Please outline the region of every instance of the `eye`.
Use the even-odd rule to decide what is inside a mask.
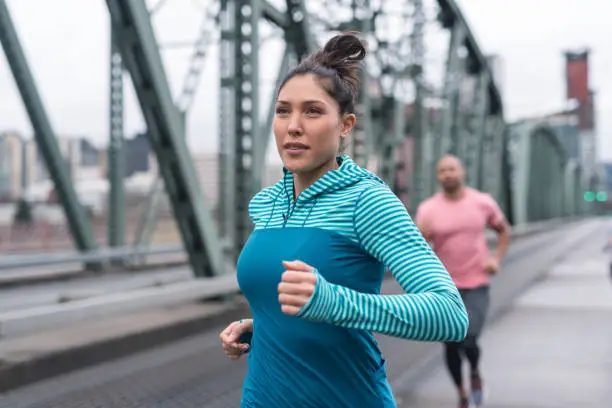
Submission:
[[[305,112],[306,112],[307,115],[312,116],[322,115],[322,110],[316,107],[308,107]]]
[[[276,114],[279,115],[284,115],[288,114],[289,110],[285,107],[280,107],[280,106],[276,108]]]

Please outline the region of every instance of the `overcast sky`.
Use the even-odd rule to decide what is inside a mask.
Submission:
[[[610,44],[612,33],[610,0],[458,0],[484,52],[500,54],[503,59],[503,94],[508,119],[541,114],[563,107],[564,82],[563,49],[591,47],[591,87],[597,91],[597,117],[601,156],[612,160],[612,74],[612,48]],[[101,0],[8,0],[8,4],[53,125],[58,134],[88,136],[101,145],[107,139],[108,95],[108,20],[106,3]],[[189,143],[194,151],[217,150],[217,51],[212,47],[206,63],[203,79],[189,118]],[[207,0],[168,0],[168,5],[153,19],[161,46],[177,41],[194,40],[201,20],[197,5]],[[0,130],[15,129],[30,135],[31,129],[3,54],[0,55]],[[191,51],[187,48],[171,49],[164,47],[163,56],[173,93],[179,95]],[[270,93],[279,58],[280,42],[272,40],[263,45],[262,89],[265,96]],[[128,86],[126,108],[126,133],[131,134],[142,129],[143,125],[133,93]],[[439,70],[444,55],[437,38],[432,34],[428,38],[429,58]]]

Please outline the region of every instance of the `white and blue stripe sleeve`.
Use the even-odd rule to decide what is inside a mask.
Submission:
[[[347,328],[371,331],[407,339],[426,341],[460,341],[464,339],[468,326],[468,317],[465,307],[456,287],[445,268],[424,239],[401,202],[386,186],[365,189],[357,204],[354,221],[355,230],[363,248],[370,254],[386,266],[403,289],[406,294],[392,295],[367,294],[328,282],[319,274],[315,291],[309,302],[299,311],[298,316],[308,320],[325,322]]]

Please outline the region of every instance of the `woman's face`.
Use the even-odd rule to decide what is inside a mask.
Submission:
[[[334,161],[339,149],[341,139],[349,134],[355,122],[355,116],[351,114],[340,115],[338,103],[327,93],[313,74],[295,76],[284,84],[278,95],[273,126],[274,135],[278,151],[285,167],[290,171],[297,173],[307,173],[319,168],[329,162]]]

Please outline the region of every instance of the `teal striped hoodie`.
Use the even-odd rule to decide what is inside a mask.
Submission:
[[[339,168],[328,172],[293,200],[293,174],[285,170],[283,180],[257,194],[250,203],[249,212],[255,227],[238,260],[237,269],[238,282],[253,312],[254,329],[248,363],[249,367],[243,388],[242,407],[315,407],[320,408],[395,407],[386,376],[385,363],[372,332],[408,339],[427,341],[460,341],[465,337],[468,324],[467,314],[458,292],[446,270],[423,238],[401,202],[377,176],[358,166],[346,155],[338,158]],[[296,317],[284,315],[279,306],[277,287],[283,272],[282,260],[300,260],[316,268],[317,280],[315,292]],[[387,267],[406,293],[398,295],[380,295],[380,289]]]

